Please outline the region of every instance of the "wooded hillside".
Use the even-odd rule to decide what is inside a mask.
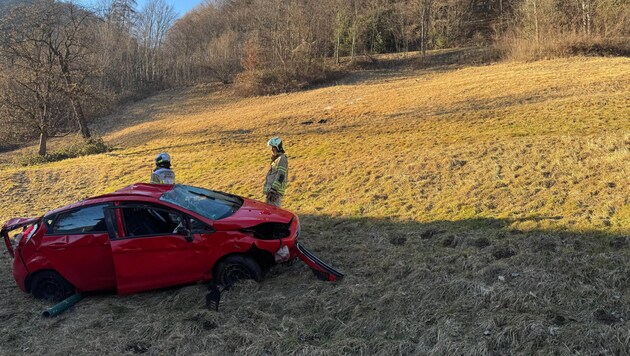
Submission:
[[[438,49],[465,45],[496,46],[504,56],[542,57],[572,54],[625,55],[629,54],[630,0],[361,0],[227,0],[207,1],[180,18],[164,0],[149,0],[140,8],[134,0],[104,0],[95,8],[85,8],[69,3],[52,0],[14,1],[0,3],[0,151],[39,136],[39,155],[46,155],[48,138],[79,131],[86,140],[92,139],[88,123],[121,101],[139,98],[159,89],[216,81],[227,84],[235,82],[239,92],[247,95],[270,94],[300,89],[338,77],[360,57],[362,61],[375,61],[374,54]]]

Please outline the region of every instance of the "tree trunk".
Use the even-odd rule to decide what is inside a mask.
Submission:
[[[39,147],[38,154],[39,156],[43,156],[46,154],[47,150],[47,144],[48,134],[45,128],[40,131]]]
[[[79,100],[75,97],[75,93],[72,88],[74,87],[68,65],[66,60],[62,56],[61,63],[61,68],[64,75],[65,80],[67,88],[66,95],[69,99],[73,108],[75,115],[82,137],[87,140],[87,139],[91,138],[91,134],[87,125],[84,113],[81,105]]]
[[[355,61],[354,60],[355,52],[356,34],[356,28],[353,28],[352,40],[351,49],[351,62]]]
[[[535,29],[536,42],[539,43],[540,43],[540,35],[539,26],[538,11],[537,0],[533,0],[534,11]]]
[[[81,104],[78,100],[72,99],[71,101],[75,115],[82,137],[87,140],[91,138],[91,134],[88,127]]]
[[[583,29],[583,33],[587,35],[591,34],[592,23],[591,14],[591,5],[590,1],[586,0],[581,0],[582,15]]]
[[[499,0],[499,4],[500,22],[500,33],[503,33],[504,29],[504,22],[503,5],[503,0]]]
[[[421,26],[420,35],[420,51],[422,51],[422,56],[424,59],[424,56],[426,53],[427,52],[424,46],[424,10],[422,10],[422,21],[420,22]]]
[[[351,55],[351,62],[354,62],[355,50],[356,39],[357,27],[358,10],[357,5],[355,0],[353,3],[354,10],[354,14],[352,28],[352,34]]]
[[[431,14],[432,0],[424,0],[423,3],[421,29],[421,46],[422,56],[425,57],[428,46],[428,37],[430,28],[431,20]]]
[[[338,66],[340,62],[339,59],[340,39],[341,35],[341,31],[342,30],[338,29],[336,45],[335,52],[335,61]]]

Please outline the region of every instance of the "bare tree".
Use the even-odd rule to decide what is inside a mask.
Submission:
[[[95,19],[92,13],[78,8],[70,4],[57,4],[58,10],[56,14],[58,18],[57,38],[52,40],[48,45],[53,51],[58,61],[59,68],[65,84],[64,91],[70,101],[81,134],[85,139],[89,139],[91,135],[83,109],[82,101],[96,95],[96,91],[88,81],[96,75],[92,56],[95,37],[92,24]]]
[[[428,48],[429,34],[431,23],[432,14],[433,0],[421,0],[421,17],[420,15],[421,21],[421,47],[422,55],[425,56],[427,48]]]
[[[58,49],[50,45],[57,40],[58,19],[54,0],[42,0],[30,5],[20,6],[11,10],[9,14],[0,20],[0,29],[4,35],[0,44],[0,56],[5,67],[1,72],[5,83],[2,93],[2,101],[9,109],[20,125],[30,127],[38,132],[40,137],[38,154],[46,155],[47,140],[68,126],[68,112],[65,108],[64,83],[58,68]]]
[[[234,32],[238,37],[242,34],[235,30],[230,30],[228,24],[238,27],[238,19],[228,19],[229,15],[213,4],[202,4],[177,20],[169,32],[167,38],[167,52],[171,54],[168,58],[172,73],[172,80],[179,84],[189,84],[207,80],[208,66],[215,67],[209,63],[209,55],[213,55],[213,60],[218,60],[218,55],[211,54],[215,51],[209,51],[212,42],[215,42],[214,46],[218,46],[217,39],[224,32]],[[242,47],[243,41],[239,38],[232,45]],[[240,60],[240,54],[235,53],[236,60]],[[239,48],[229,46],[237,51]],[[228,40],[227,36],[223,41]]]
[[[175,20],[177,16],[172,5],[168,5],[164,0],[148,0],[145,4],[143,8],[138,14],[135,29],[136,36],[139,40],[141,45],[142,59],[141,63],[144,80],[152,83],[155,82],[159,75],[165,72],[160,54],[168,32]]]
[[[215,78],[226,84],[231,83],[236,75],[241,69],[241,62],[242,46],[237,33],[233,31],[226,31],[220,35],[210,43],[207,49],[207,59],[206,66]]]

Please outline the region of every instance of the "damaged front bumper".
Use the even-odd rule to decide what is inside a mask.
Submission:
[[[311,252],[303,246],[299,242],[296,242],[297,254],[300,259],[310,267],[317,278],[321,280],[328,281],[333,281],[342,279],[345,275],[343,273],[337,270],[327,263],[323,261],[316,256]]]

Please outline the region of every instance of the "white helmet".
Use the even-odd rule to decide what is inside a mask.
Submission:
[[[282,140],[278,137],[273,137],[268,141],[267,145],[271,147],[275,147],[280,150],[282,150]]]
[[[163,153],[159,153],[155,158],[155,162],[157,166],[166,166],[166,167],[170,166],[170,163],[171,159],[169,154],[165,152],[161,152]]]

